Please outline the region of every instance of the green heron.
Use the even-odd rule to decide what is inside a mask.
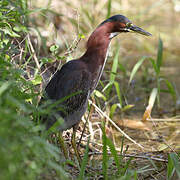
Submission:
[[[129,19],[122,15],[114,15],[101,23],[94,31],[90,36],[87,43],[87,49],[83,56],[78,59],[70,61],[63,65],[61,69],[55,73],[55,74],[47,85],[45,89],[48,98],[55,102],[60,101],[58,100],[65,98],[63,101],[57,105],[60,109],[56,113],[65,120],[57,129],[61,132],[68,129],[73,127],[72,144],[78,159],[80,162],[80,158],[75,142],[75,136],[78,125],[87,108],[88,100],[92,93],[96,87],[100,79],[107,59],[108,49],[111,39],[121,33],[132,32],[139,33],[143,35],[150,36],[151,34],[140,28],[134,25]],[[57,121],[56,116],[52,114],[50,118],[43,119],[48,129]],[[71,96],[69,96],[74,93],[77,93]],[[64,97],[69,97],[68,99]]]

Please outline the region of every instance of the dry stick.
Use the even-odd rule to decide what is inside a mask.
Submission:
[[[108,116],[99,108],[90,100],[89,99],[89,103],[93,105],[97,111],[110,121],[111,124],[122,134],[128,139],[132,142],[140,147],[140,148],[144,149],[144,147],[135,141],[130,137],[116,125],[116,122],[115,124],[111,118],[108,117],[110,116]]]
[[[23,40],[19,42],[15,37],[14,39],[17,43],[17,44],[14,48],[15,50],[18,46],[20,50],[20,54],[13,56],[12,59],[16,58],[16,57],[20,56],[20,60],[22,56],[23,51],[24,53],[25,51],[23,49],[23,47],[22,49],[20,45],[26,40],[27,36],[28,35],[26,35]]]
[[[29,44],[30,49],[33,55],[37,68],[40,70],[40,65],[37,57],[35,51],[31,42],[29,34],[28,33],[27,37]]]
[[[79,38],[76,42],[76,43],[75,45],[73,49],[73,45],[70,47],[69,47],[67,52],[63,54],[65,55],[64,56],[68,55],[72,53],[77,49],[78,45],[82,38]]]
[[[131,157],[145,159],[151,159],[157,161],[159,161],[167,163],[168,161],[169,160],[160,158],[156,157],[153,157],[140,155],[126,154],[117,154],[122,156],[125,157]],[[104,153],[102,152],[89,152],[88,155],[101,155]],[[113,153],[109,152],[107,153],[110,155]]]
[[[180,119],[171,118],[163,119],[156,119],[152,118],[146,121],[150,121],[151,123],[151,121],[158,122],[180,122]]]

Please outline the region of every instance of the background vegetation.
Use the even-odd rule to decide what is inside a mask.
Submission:
[[[179,116],[180,100],[179,93],[180,89],[179,52],[180,39],[179,16],[180,6],[178,1],[156,0],[144,1],[96,0],[91,1],[41,0],[32,1],[22,0],[1,0],[0,5],[0,33],[1,37],[0,46],[0,179],[77,179],[102,178],[107,179],[111,177],[122,179],[176,179],[180,178],[179,150],[180,146],[179,123]],[[114,14],[122,14],[126,16],[139,26],[153,34],[151,38],[133,34],[123,34],[113,40],[108,60],[101,81],[90,102],[89,110],[83,119],[77,139],[81,136],[81,131],[86,118],[89,117],[88,125],[83,137],[82,143],[85,142],[85,147],[80,148],[84,163],[79,167],[76,159],[70,151],[71,160],[66,161],[60,151],[56,137],[51,137],[47,142],[47,133],[41,125],[37,123],[41,114],[49,113],[45,105],[38,106],[42,91],[49,79],[60,66],[70,60],[80,57],[85,50],[85,44],[90,34],[101,21]],[[67,145],[71,136],[65,131]],[[124,127],[123,131],[114,125]],[[68,145],[70,150],[72,146]]]

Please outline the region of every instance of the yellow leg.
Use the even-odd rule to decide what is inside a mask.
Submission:
[[[73,128],[72,141],[71,139],[73,150],[74,148],[74,151],[79,163],[80,166],[81,164],[81,158],[79,153],[77,149],[75,138],[76,134],[76,130],[78,126],[74,126]]]
[[[62,133],[60,132],[58,133],[59,137],[59,141],[61,149],[63,152],[66,159],[68,159],[68,154],[66,146],[64,142],[64,140],[62,136]]]

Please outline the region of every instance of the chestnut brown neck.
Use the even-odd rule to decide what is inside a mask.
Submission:
[[[92,79],[93,81],[91,87],[91,92],[95,89],[101,77],[106,61],[108,52],[108,48],[110,43],[110,35],[112,31],[111,31],[112,29],[110,25],[111,25],[110,22],[108,26],[107,24],[105,25],[99,26],[91,35],[87,43],[87,49],[85,53],[81,58],[82,61],[85,62],[89,70],[92,74]]]
[[[103,66],[105,62],[107,54],[107,52],[109,45],[111,39],[109,38],[110,36],[111,31],[112,27],[111,23],[104,25],[98,27],[91,35],[88,40],[87,45],[87,49],[85,53],[82,58],[88,65],[90,69],[90,71],[93,70],[93,71],[100,67],[98,66]]]

